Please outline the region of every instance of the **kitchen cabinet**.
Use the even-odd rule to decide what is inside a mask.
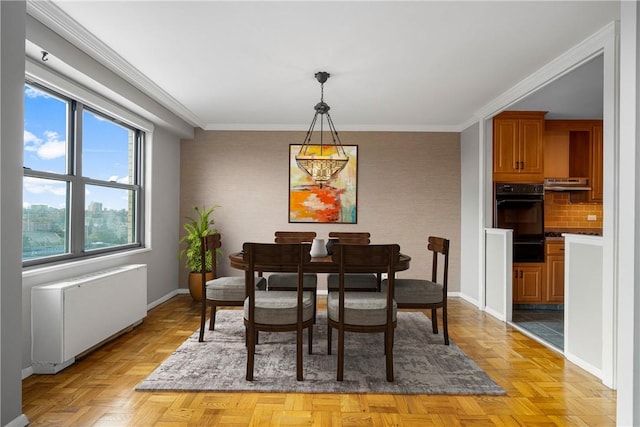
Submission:
[[[591,193],[591,201],[596,201],[603,202],[603,126],[601,121],[593,125],[592,147],[591,145],[592,153],[592,167],[590,177],[590,184],[592,188]]]
[[[564,303],[564,268],[565,264],[564,245],[564,241],[561,240],[557,241],[546,241],[546,293],[545,302],[560,304]]]
[[[544,177],[550,178],[587,177],[591,191],[574,191],[569,194],[572,203],[601,203],[603,199],[603,126],[601,120],[546,120],[545,125],[544,152],[545,163]]]
[[[494,117],[493,122],[493,181],[498,182],[542,182],[544,177],[543,159],[544,131],[545,124],[544,119],[545,112],[505,111]]]
[[[513,263],[513,303],[524,303],[528,304],[543,303],[543,283],[544,263]]]

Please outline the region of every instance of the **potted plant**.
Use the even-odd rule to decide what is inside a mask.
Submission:
[[[179,259],[185,259],[185,267],[190,271],[189,278],[189,290],[192,297],[196,302],[202,300],[202,270],[203,268],[201,260],[201,238],[208,235],[217,233],[214,227],[214,220],[211,216],[217,206],[209,208],[194,206],[195,213],[194,217],[187,217],[188,222],[184,224],[184,228],[187,234],[180,239],[179,243],[184,245],[184,248],[179,251]],[[205,272],[207,271],[207,279],[209,280],[213,278],[211,259],[209,254],[206,258]]]

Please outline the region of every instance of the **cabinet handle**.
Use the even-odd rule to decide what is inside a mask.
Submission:
[[[519,163],[520,162],[516,161],[514,167],[514,169],[518,170],[519,168]]]
[[[520,169],[524,169],[524,162],[522,161],[518,163],[520,163]]]

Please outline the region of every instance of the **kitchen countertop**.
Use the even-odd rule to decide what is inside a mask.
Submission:
[[[555,227],[551,228],[545,228],[545,238],[549,240],[552,239],[562,239],[562,234],[565,233],[584,235],[589,235],[602,236],[602,228],[586,228],[564,227]],[[547,235],[550,233],[556,234],[558,235],[551,236]]]

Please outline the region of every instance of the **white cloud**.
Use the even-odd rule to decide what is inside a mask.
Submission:
[[[117,175],[112,175],[114,176],[111,176],[107,179],[108,181],[117,182],[119,178],[118,177]]]
[[[26,151],[37,151],[39,146],[42,144],[42,139],[41,139],[31,132],[25,129],[24,132],[24,138],[23,136],[24,143],[24,147]]]
[[[49,98],[50,96],[46,93],[29,86],[25,86],[25,96],[26,96],[31,99],[40,97]]]
[[[66,196],[66,186],[64,182],[58,182],[47,180],[30,177],[25,177],[24,181],[24,190],[29,193],[34,194],[51,194],[57,196]]]
[[[66,152],[66,142],[60,140],[57,132],[50,131],[46,131],[45,134],[47,141],[45,142],[38,148],[37,153],[40,158],[49,160],[52,159],[65,156]]]
[[[39,158],[49,160],[65,156],[66,152],[66,141],[60,140],[59,133],[52,131],[45,131],[44,134],[46,141],[26,129],[24,131],[24,151],[35,152]]]

